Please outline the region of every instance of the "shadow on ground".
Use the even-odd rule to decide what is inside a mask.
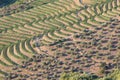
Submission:
[[[13,3],[17,1],[15,0],[0,0],[0,8]]]

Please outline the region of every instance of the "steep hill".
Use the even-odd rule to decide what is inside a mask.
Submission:
[[[115,69],[113,68],[119,65],[116,61],[119,57],[115,57],[119,54],[120,46],[119,40],[120,36],[120,21],[112,18],[116,17],[120,19],[119,14],[120,16],[120,0],[105,0],[105,3],[98,0],[94,0],[94,4],[90,4],[92,0],[81,0],[82,2],[79,0],[17,0],[16,2],[8,6],[1,8],[0,13],[1,17],[0,18],[0,79],[6,77],[6,79],[12,78],[14,80],[18,78],[25,78],[29,76],[34,77],[41,76],[42,80],[49,78],[48,80],[57,80],[60,76],[61,72],[78,71],[80,73],[84,72],[91,73],[98,75],[99,78],[109,73]],[[40,76],[38,73],[34,67],[35,67],[40,71]],[[99,71],[103,73],[103,75],[96,72]],[[38,61],[39,66],[35,62]],[[100,65],[104,67],[100,69]],[[37,74],[31,74],[35,72]],[[51,79],[50,75],[53,75]],[[16,67],[19,68],[20,69],[16,69]],[[62,65],[63,63],[64,61],[64,65]],[[33,63],[34,65],[30,65]],[[16,74],[18,75],[16,78]],[[49,71],[52,70],[52,72]]]

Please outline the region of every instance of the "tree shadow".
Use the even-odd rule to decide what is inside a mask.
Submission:
[[[17,1],[15,0],[0,0],[0,8],[1,8],[8,5],[12,4],[13,3]]]

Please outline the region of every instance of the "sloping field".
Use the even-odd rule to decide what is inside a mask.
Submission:
[[[48,1],[44,1],[44,5],[38,5],[43,1],[35,0],[37,1],[33,3],[36,5],[35,8],[7,16],[1,17],[0,20],[0,76],[3,77],[7,75],[12,72],[13,65],[14,66],[20,66],[22,65],[24,61],[28,60],[33,56],[36,54],[40,54],[44,53],[49,49],[54,50],[53,46],[51,49],[50,45],[57,43],[55,42],[60,42],[66,38],[68,38],[72,36],[72,35],[79,34],[85,30],[91,30],[93,31],[97,29],[102,29],[102,32],[100,32],[101,37],[103,32],[104,35],[110,31],[113,31],[113,37],[117,35],[117,39],[119,40],[120,32],[119,30],[120,26],[117,22],[114,24],[117,24],[117,28],[114,29],[116,30],[112,30],[112,28],[102,28],[108,25],[109,26],[108,24],[112,22],[111,19],[120,15],[120,0],[103,1],[105,2],[103,3],[100,2],[98,3],[95,2],[92,6],[90,3],[91,2],[86,3],[86,1],[84,0],[83,1],[82,3],[77,0],[51,0],[51,3],[48,3]],[[115,53],[119,53],[120,51],[118,50],[120,46],[118,41],[117,49]],[[51,52],[49,56],[54,56],[55,54],[56,52],[48,50]],[[92,48],[91,47],[88,53],[91,52]],[[73,41],[68,42],[71,44],[74,40],[72,37]],[[78,42],[82,43],[82,40],[79,40]],[[41,78],[40,80],[45,80],[45,78]],[[101,56],[100,58],[98,53],[97,55],[101,60]],[[58,80],[59,77],[58,77],[54,80]],[[47,80],[53,80],[52,78],[51,78]],[[90,4],[88,7],[86,4]],[[75,38],[75,42],[77,42],[77,40]],[[74,49],[74,46],[70,47]],[[68,47],[66,46],[60,46],[63,47]],[[97,33],[94,34],[99,34],[99,32]],[[99,59],[97,62],[99,63]],[[26,72],[27,74],[27,70],[25,70]],[[20,74],[22,75],[24,72]],[[120,17],[116,18],[119,19]],[[110,49],[113,50],[114,52],[114,49]],[[85,68],[86,69],[82,71],[84,71],[87,69]],[[93,73],[97,74],[96,72]],[[103,48],[106,49],[106,48],[107,47]],[[93,59],[96,60],[96,59],[97,58]],[[13,80],[15,80],[14,77]],[[110,35],[105,35],[108,36]],[[116,46],[111,46],[114,47]],[[113,56],[115,55],[110,55]],[[81,65],[84,66],[86,65]]]
[[[12,68],[12,73],[10,73],[8,78],[5,79],[9,79],[9,78],[13,80],[16,79],[31,79],[36,80],[34,79],[43,80],[59,80],[60,76],[63,72],[68,73],[73,72],[77,72],[81,74],[87,73],[95,76],[95,75],[97,76],[91,79],[86,79],[89,80],[95,80],[95,79],[103,77],[106,74],[112,73],[115,69],[117,67],[120,67],[120,65],[118,66],[117,63],[120,63],[120,61],[116,61],[119,60],[120,44],[119,40],[120,40],[119,34],[120,30],[120,20],[119,22],[116,18],[115,20],[111,20],[107,25],[102,26],[99,28],[94,29],[96,30],[92,30],[86,29],[84,30],[80,33],[78,33],[64,39],[63,38],[61,42],[56,42],[53,44],[48,45],[50,46],[42,46],[41,49],[43,51],[39,52],[42,54],[37,54],[35,55],[30,59],[24,62],[23,62],[21,66],[16,66]]]

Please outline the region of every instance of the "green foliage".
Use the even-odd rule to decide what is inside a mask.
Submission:
[[[120,80],[120,70],[115,70],[110,76],[111,79],[112,77],[112,80]]]
[[[60,80],[92,80],[96,78],[96,76],[87,74],[85,73],[81,75],[78,73],[71,73],[73,72],[66,74],[67,73],[63,73],[60,78]]]
[[[63,73],[60,78],[60,80],[120,80],[120,70],[115,70],[114,72],[102,78],[98,78],[96,75],[86,74],[85,73],[81,75],[78,73]]]

